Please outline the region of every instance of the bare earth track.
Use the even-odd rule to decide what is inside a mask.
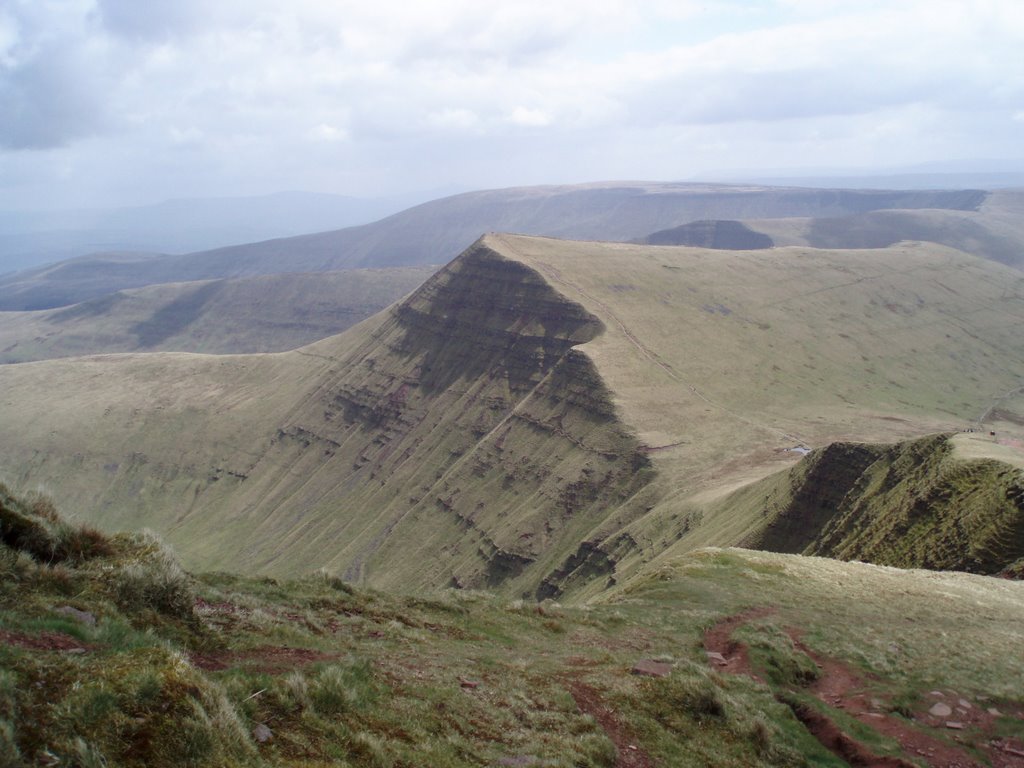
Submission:
[[[907,767],[924,764],[932,768],[981,768],[987,764],[1001,768],[1024,768],[1024,753],[1015,742],[991,738],[996,717],[992,710],[971,702],[954,692],[932,691],[928,698],[953,704],[952,715],[936,716],[933,711],[915,712],[912,722],[893,714],[885,693],[881,692],[885,681],[868,679],[844,663],[811,650],[802,640],[800,629],[786,628],[796,648],[814,661],[820,672],[818,679],[805,689],[830,708],[838,710],[899,743],[904,757],[878,755],[843,731],[833,718],[809,705],[793,701],[778,690],[775,697],[790,707],[794,714],[825,747],[852,766]],[[720,671],[731,674],[742,674],[763,682],[752,665],[746,646],[732,637],[734,631],[742,625],[775,613],[774,608],[750,609],[723,619],[705,633],[704,646],[710,662]],[[959,744],[969,744],[988,758],[988,763],[981,762]],[[939,737],[938,733],[953,733],[956,744]]]

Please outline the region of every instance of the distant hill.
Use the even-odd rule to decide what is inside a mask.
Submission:
[[[770,238],[778,245],[808,245],[824,248],[879,248],[907,240],[935,242],[1019,268],[1024,268],[1024,190],[1000,190],[990,193],[976,211],[938,210],[879,210],[838,217],[818,217],[796,219],[748,220],[745,226]]]
[[[752,250],[769,248],[775,245],[771,237],[751,229],[742,222],[726,220],[704,220],[656,232],[634,242],[653,245],[682,245],[729,250]]]
[[[0,326],[0,363],[13,363],[87,354],[145,351],[180,351],[214,353],[277,352],[299,347],[340,332],[374,314],[416,288],[435,271],[433,267],[406,267],[389,269],[278,275],[157,285],[118,292],[60,309],[6,313]]]
[[[155,284],[292,272],[327,271],[351,268],[441,264],[468,246],[485,231],[505,231],[569,238],[626,241],[699,220],[813,217],[840,217],[884,209],[933,209],[972,211],[984,204],[988,194],[979,190],[925,191],[832,190],[696,184],[615,182],[572,186],[518,188],[467,193],[422,204],[368,225],[181,255],[143,255],[133,258],[100,253],[0,278],[0,310],[41,310],[80,302],[119,290]]]
[[[1014,440],[1024,440],[1020,327],[1024,324],[1024,274],[935,244],[910,243],[883,249],[837,251],[792,247],[740,252],[493,235],[485,237],[398,304],[338,336],[283,354],[216,356],[170,353],[116,355],[0,366],[0,476],[24,488],[43,485],[85,519],[108,528],[153,527],[169,537],[189,565],[288,574],[319,567],[377,587],[424,590],[447,586],[476,587],[532,597],[595,594],[669,557],[705,545],[740,543],[763,529],[771,517],[759,482],[783,482],[801,452],[839,442],[889,442],[996,423],[1002,443],[979,446],[969,460],[1005,463],[1014,484]],[[762,494],[741,505],[734,493]]]

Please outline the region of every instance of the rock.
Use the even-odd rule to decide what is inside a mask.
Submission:
[[[968,709],[972,708],[972,704],[967,700],[961,697],[958,701],[959,706],[964,707],[962,708]]]
[[[1002,713],[998,709],[994,707],[990,707],[987,709],[987,713],[995,717],[1001,717]]]
[[[726,665],[728,662],[726,658],[721,653],[714,651],[706,651],[706,656],[708,660],[713,662],[718,665]]]
[[[929,693],[930,696],[939,697],[944,697],[945,695],[943,692],[935,690],[934,690]]]
[[[500,766],[508,766],[518,768],[526,768],[530,766],[538,765],[540,761],[536,756],[530,755],[504,757],[499,759],[497,763]]]
[[[82,624],[90,626],[95,626],[97,622],[95,615],[89,612],[80,610],[68,605],[64,605],[54,609],[54,612],[72,619]]]
[[[65,653],[72,654],[83,654],[87,653],[87,649],[79,647],[70,648],[65,651]]]
[[[672,670],[672,664],[665,662],[661,662],[651,659],[644,659],[637,662],[631,670],[631,674],[645,676],[661,678],[669,676]]]
[[[936,717],[946,717],[952,714],[952,708],[946,704],[937,701],[929,710],[929,714]]]
[[[252,734],[255,741],[260,744],[268,743],[273,741],[273,733],[269,727],[262,723],[255,726],[252,730]]]
[[[475,681],[459,677],[460,686],[465,689],[475,689],[481,685],[480,681]]]
[[[963,730],[965,726],[963,723],[954,721],[947,721],[944,726],[949,729],[959,730]]]

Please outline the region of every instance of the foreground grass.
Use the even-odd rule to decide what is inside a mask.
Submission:
[[[919,694],[936,685],[989,694],[1008,712],[1021,703],[1014,682],[1024,678],[1019,646],[1024,594],[1020,584],[982,578],[911,572],[735,550],[706,550],[667,564],[655,575],[626,585],[598,605],[570,606],[503,601],[483,593],[450,590],[428,599],[357,590],[324,573],[288,582],[223,574],[187,575],[159,542],[149,536],[104,537],[66,525],[39,499],[17,499],[0,489],[3,540],[0,555],[0,765],[580,766],[842,765],[806,731],[775,694],[813,673],[781,631],[798,625],[808,646],[873,672],[912,709]],[[770,605],[771,612],[743,629],[743,639],[780,670],[768,684],[712,671],[701,646],[705,629],[742,609]],[[665,677],[636,676],[630,670],[643,659],[665,662],[672,671]],[[1004,717],[1008,737],[1020,723]]]

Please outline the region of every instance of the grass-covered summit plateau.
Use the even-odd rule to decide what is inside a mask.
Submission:
[[[42,485],[84,519],[107,530],[153,528],[169,539],[191,569],[235,569],[286,577],[320,566],[353,582],[398,589],[483,588],[530,598],[594,595],[693,547],[754,542],[776,514],[789,514],[769,494],[791,495],[798,452],[839,442],[889,443],[970,428],[985,430],[968,450],[927,466],[997,462],[1003,482],[997,534],[965,537],[982,549],[1020,529],[1020,447],[1024,366],[1019,329],[1024,325],[1024,276],[1013,269],[932,244],[907,243],[879,250],[833,251],[796,247],[740,252],[487,235],[403,301],[340,335],[288,353],[221,356],[178,354],[112,355],[0,367],[0,409],[5,439],[0,446],[0,474],[22,489]],[[924,490],[895,482],[874,509],[898,508]],[[957,504],[976,473],[971,468],[934,486]],[[909,449],[893,466],[901,472],[926,453]],[[901,555],[893,564],[928,565]]]
[[[1019,766],[1024,758],[1021,629],[1024,618],[1024,583],[971,575],[903,570],[823,559],[731,549],[704,549],[668,559],[652,571],[585,604],[529,603],[469,590],[442,590],[430,597],[401,596],[356,588],[321,572],[292,580],[187,573],[153,534],[105,534],[66,523],[44,496],[17,497],[0,486],[0,763],[6,766],[392,766],[550,766],[554,768],[633,766]]]

